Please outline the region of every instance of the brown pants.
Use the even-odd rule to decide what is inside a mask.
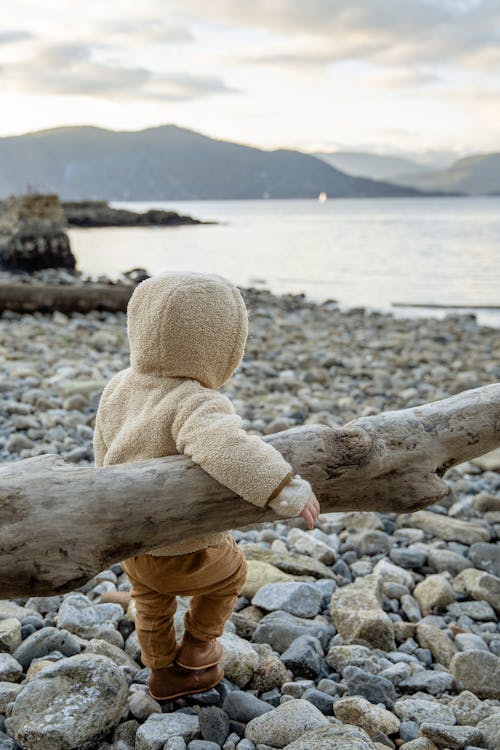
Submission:
[[[128,559],[121,563],[132,585],[131,592],[136,608],[136,630],[141,650],[141,657],[144,665],[157,669],[167,666],[174,660],[177,647],[173,620],[177,604],[176,595],[191,597],[190,605],[184,619],[186,629],[194,636],[201,639],[212,639],[222,634],[224,626],[245,583],[247,567],[245,557],[230,534],[223,543],[184,555],[168,556],[139,555]]]

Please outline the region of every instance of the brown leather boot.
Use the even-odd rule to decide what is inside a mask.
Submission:
[[[195,637],[185,629],[182,641],[176,655],[175,662],[177,666],[187,670],[195,670],[206,669],[219,663],[223,654],[223,647],[216,639],[202,640]]]
[[[121,605],[125,612],[127,612],[131,599],[130,592],[126,591],[113,591],[111,592],[105,592],[100,598],[99,603],[117,603]]]
[[[152,697],[158,701],[172,700],[178,697],[203,692],[214,687],[223,679],[224,675],[223,669],[217,665],[208,669],[200,670],[191,670],[187,671],[177,668],[174,663],[164,668],[158,669],[152,669],[149,681],[149,690]]]

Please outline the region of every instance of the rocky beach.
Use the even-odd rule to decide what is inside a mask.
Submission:
[[[134,624],[134,608],[99,602],[105,592],[130,588],[118,562],[76,591],[64,595],[0,601],[0,750],[273,750],[467,750],[500,749],[500,451],[453,468],[446,476],[451,491],[443,502],[412,514],[352,512],[322,514],[311,532],[300,518],[232,532],[248,558],[248,581],[222,637],[224,682],[205,693],[160,704],[147,693],[148,671],[142,664]],[[251,434],[267,435],[303,424],[342,425],[355,418],[413,406],[500,381],[500,330],[479,326],[472,315],[450,315],[443,319],[402,319],[361,308],[341,311],[333,300],[316,305],[301,295],[274,296],[266,290],[242,289],[250,312],[250,333],[244,363],[225,388]],[[54,452],[79,465],[91,465],[93,424],[101,390],[110,377],[128,364],[125,314],[95,311],[85,314],[23,314],[7,311],[0,316],[0,463]],[[74,282],[75,274],[45,270],[25,283]],[[187,601],[180,599],[175,623],[180,635]]]

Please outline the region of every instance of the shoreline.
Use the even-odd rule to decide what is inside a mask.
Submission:
[[[492,328],[500,328],[500,306],[486,305],[433,304],[393,302],[390,307],[341,303],[333,299],[324,299],[302,292],[283,291],[273,292],[268,281],[256,278],[255,283],[238,287],[243,291],[255,291],[277,297],[289,297],[298,299],[320,307],[325,306],[335,307],[344,314],[349,314],[353,311],[363,310],[366,315],[385,316],[396,319],[420,320],[427,319],[443,321],[450,317],[474,318],[479,327]],[[0,297],[3,284],[35,286],[51,285],[74,286],[81,285],[87,288],[108,286],[116,288],[122,286],[133,287],[138,283],[151,275],[145,268],[135,268],[122,272],[118,272],[111,277],[103,274],[91,274],[79,270],[71,271],[64,269],[47,269],[31,273],[22,271],[14,272],[0,269]]]

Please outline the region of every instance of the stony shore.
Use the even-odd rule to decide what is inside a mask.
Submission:
[[[0,602],[0,750],[68,750],[72,748],[107,750],[273,750],[383,750],[400,747],[404,750],[497,750],[500,746],[500,551],[500,457],[459,465],[446,476],[452,491],[443,504],[409,515],[365,513],[323,514],[312,532],[298,519],[233,533],[250,563],[247,584],[223,635],[225,679],[219,687],[201,695],[160,704],[147,695],[148,670],[141,665],[132,606],[125,614],[119,605],[98,603],[103,592],[130,587],[118,563],[76,592],[63,596]],[[333,302],[316,305],[299,296],[276,297],[265,291],[245,290],[252,325],[245,362],[226,388],[250,432],[267,434],[305,423],[340,425],[356,417],[416,405],[500,380],[499,330],[478,326],[473,316],[404,320],[359,309],[342,313]],[[92,313],[85,315],[21,315],[5,312],[0,319],[0,355],[4,377],[0,383],[0,463],[45,453],[57,453],[80,465],[92,463],[92,428],[100,391],[111,374],[128,365],[124,314]],[[176,622],[180,632],[186,602],[180,599]]]

